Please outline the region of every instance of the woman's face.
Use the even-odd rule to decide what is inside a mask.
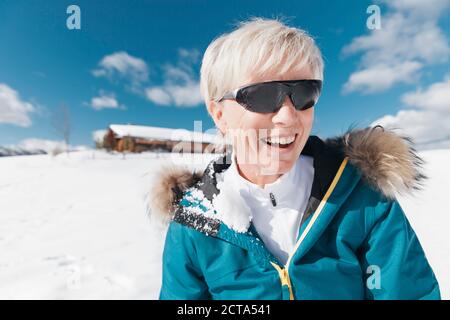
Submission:
[[[296,110],[290,99],[287,95],[281,108],[276,113],[259,113],[248,111],[234,100],[222,100],[221,107],[220,121],[216,121],[216,125],[231,139],[239,168],[251,175],[263,176],[268,175],[280,175],[288,171],[294,164],[298,158],[310,134],[314,117],[314,107],[301,111]],[[298,70],[294,70],[282,75],[269,75],[263,78],[252,78],[241,85],[277,80],[313,79],[313,75],[309,68],[303,68]],[[266,142],[265,138],[270,138],[272,142],[279,140],[284,143],[288,142],[294,138],[293,142],[286,147],[281,147]]]

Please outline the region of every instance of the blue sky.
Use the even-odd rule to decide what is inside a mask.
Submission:
[[[185,95],[198,84],[200,61],[204,50],[215,37],[231,30],[237,22],[255,16],[270,18],[284,17],[289,24],[306,30],[313,35],[322,51],[326,63],[324,91],[315,111],[316,118],[312,134],[326,137],[342,133],[351,125],[366,126],[374,122],[402,128],[417,141],[428,147],[450,147],[450,85],[449,50],[450,25],[448,0],[429,0],[426,6],[418,1],[395,0],[391,1],[260,1],[42,1],[2,0],[0,6],[0,145],[18,144],[25,139],[61,140],[51,125],[52,112],[63,103],[70,108],[73,126],[71,145],[93,145],[92,132],[114,123],[127,123],[194,130],[194,120],[202,120],[204,130],[214,127],[203,104],[194,92],[191,97]],[[66,26],[67,6],[77,4],[81,10],[81,30],[69,30]],[[370,14],[365,12],[370,4],[377,4],[381,11],[381,30],[369,30],[365,23]],[[180,88],[180,96],[170,96],[169,86]]]

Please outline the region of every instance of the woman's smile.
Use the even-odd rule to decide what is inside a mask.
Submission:
[[[295,135],[283,136],[273,136],[265,138],[261,138],[260,140],[263,144],[267,145],[272,152],[280,153],[285,154],[290,152],[295,149],[295,145],[297,141],[298,134],[293,134]]]

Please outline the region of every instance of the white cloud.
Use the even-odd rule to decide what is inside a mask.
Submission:
[[[450,47],[445,34],[438,24],[439,19],[450,5],[449,0],[432,0],[424,2],[417,0],[410,1],[402,0],[395,0],[391,1],[382,1],[388,6],[388,12],[381,15],[381,29],[372,31],[368,34],[354,38],[351,43],[344,47],[342,51],[343,55],[362,54],[358,68],[344,85],[344,92],[359,91],[370,93],[386,90],[399,83],[411,83],[410,75],[413,74],[417,77],[421,76],[411,71],[392,77],[384,85],[380,85],[378,73],[372,71],[382,65],[385,73],[389,73],[385,69],[392,69],[391,75],[406,65],[413,66],[426,66],[446,62],[450,54]]]
[[[124,106],[120,105],[116,98],[114,94],[110,93],[100,92],[100,95],[91,99],[90,106],[96,110],[107,109],[124,109]]]
[[[425,149],[450,146],[450,76],[447,76],[444,81],[432,84],[426,89],[409,92],[402,96],[402,100],[406,108],[402,109],[395,115],[387,115],[374,121],[371,125],[379,124],[388,128],[396,128],[401,132],[413,138],[421,149]]]
[[[91,72],[92,74],[97,77],[105,76],[111,79],[115,76],[118,76],[130,81],[133,86],[135,86],[148,80],[149,72],[148,67],[145,61],[139,58],[129,55],[127,52],[121,51],[104,56],[99,63],[99,67]]]
[[[189,63],[197,63],[200,57],[200,53],[197,49],[187,50],[189,49],[180,48],[178,51],[179,56],[181,59],[181,61],[185,61]]]
[[[402,98],[403,103],[410,106],[414,106],[429,110],[432,110],[446,112],[450,112],[450,74],[441,82],[435,83],[429,86],[429,88],[425,90],[420,89],[414,92],[410,92],[405,94]]]
[[[198,82],[187,82],[181,85],[167,84],[163,86],[157,87],[152,87],[147,89],[146,92],[147,98],[156,104],[166,106],[173,105],[179,107],[190,107],[199,105],[203,100],[200,93],[200,87]]]
[[[145,91],[146,97],[155,104],[167,106],[172,105],[178,107],[190,107],[197,106],[203,102],[200,92],[200,86],[199,81],[195,75],[193,65],[198,61],[199,53],[197,50],[193,50],[179,49],[179,62],[175,65],[168,64],[163,67],[164,77],[164,82],[162,85],[149,87]]]
[[[426,1],[420,0],[384,0],[383,2],[389,3],[393,7],[400,10],[409,10],[413,13],[417,15],[422,15],[431,16],[440,14],[440,12],[450,6],[449,1],[447,0],[430,0]]]
[[[146,95],[148,99],[157,104],[162,105],[169,105],[172,103],[172,99],[170,94],[166,92],[164,88],[162,87],[152,87],[147,89],[146,90]]]
[[[200,104],[203,100],[200,93],[200,87],[199,82],[188,82],[182,85],[170,85],[166,88],[172,93],[172,97],[174,102],[176,106],[196,106]]]
[[[409,83],[413,82],[418,79],[419,74],[418,71],[423,67],[420,63],[412,61],[406,61],[406,62],[392,66],[384,64],[375,65],[353,73],[347,82],[344,86],[343,91],[345,93],[353,91],[359,91],[363,93],[373,93],[383,91],[390,88],[396,83],[400,82]]]
[[[123,51],[118,52],[105,56],[99,63],[99,67],[91,72],[95,77],[106,77],[111,80],[118,76],[129,81],[131,85],[131,91],[138,95],[143,96],[157,105],[183,107],[190,107],[197,106],[203,102],[200,92],[200,86],[197,74],[193,66],[199,62],[200,53],[197,49],[188,50],[181,47],[178,51],[178,61],[174,64],[169,63],[162,66],[162,84],[144,87],[148,79],[148,67],[145,61],[139,58],[134,57]],[[108,95],[100,95],[102,96],[92,98],[90,104],[94,109],[111,108],[115,108],[120,107],[114,96]]]
[[[7,123],[16,125],[24,127],[30,126],[32,122],[29,116],[29,114],[36,111],[36,108],[32,104],[21,99],[18,92],[7,85],[3,83],[0,83],[0,123]]]

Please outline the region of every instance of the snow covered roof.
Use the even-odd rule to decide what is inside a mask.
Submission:
[[[174,141],[186,141],[210,143],[220,143],[223,139],[217,135],[191,131],[184,129],[177,129],[156,127],[135,125],[127,125],[111,124],[109,127],[119,138],[127,136],[142,138],[147,139],[165,140]]]
[[[93,137],[94,142],[102,142],[107,131],[108,130],[101,129],[100,130],[96,130],[92,132],[92,139]]]

